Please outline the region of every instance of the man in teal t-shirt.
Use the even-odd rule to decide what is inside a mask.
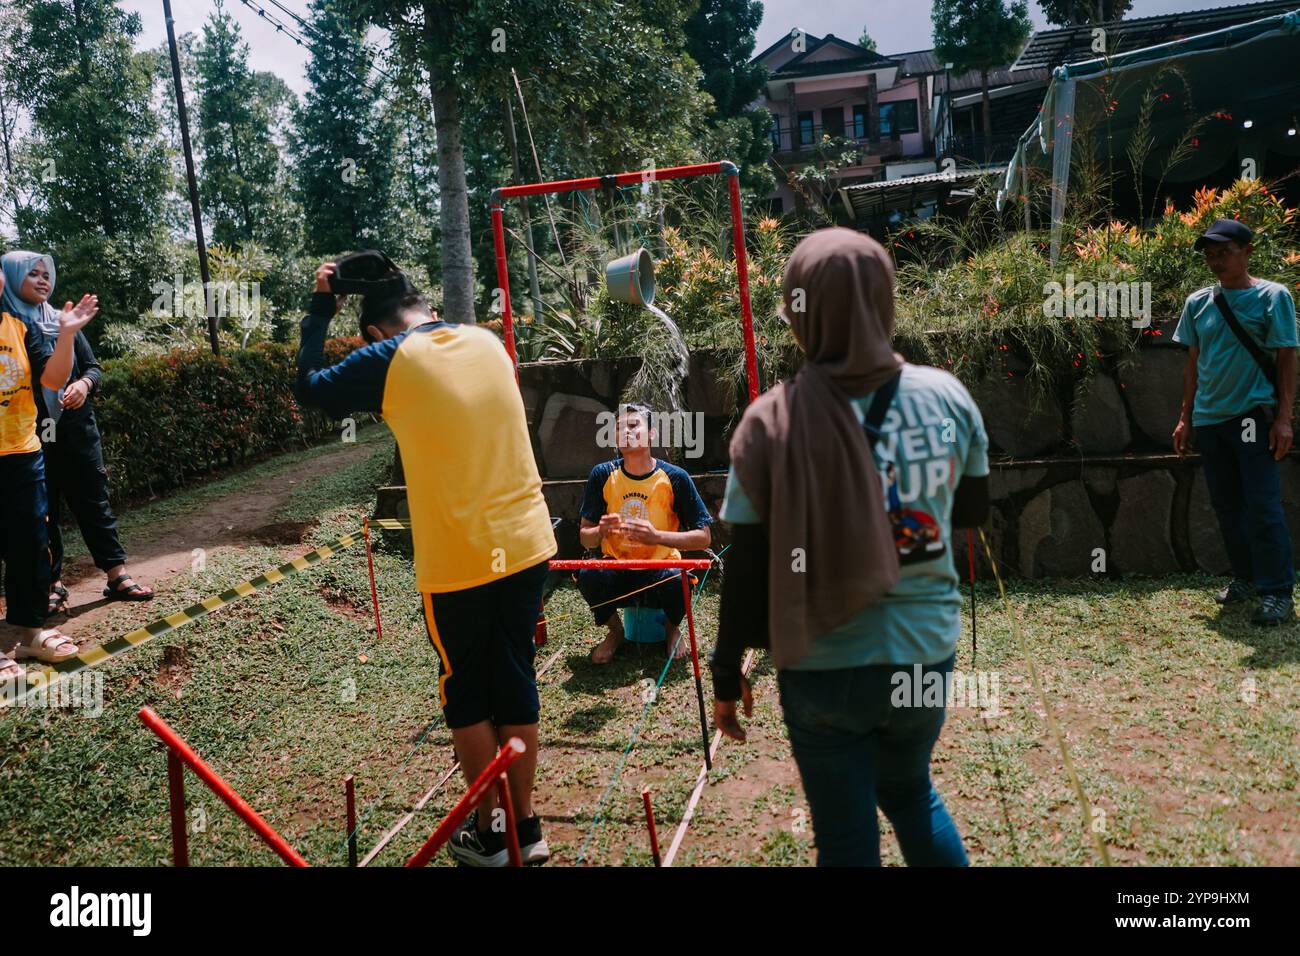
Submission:
[[[1175,342],[1188,346],[1181,415],[1172,439],[1177,454],[1185,456],[1193,431],[1234,579],[1215,596],[1224,605],[1258,596],[1260,601],[1252,621],[1259,625],[1275,625],[1294,622],[1293,585],[1295,580],[1291,539],[1282,507],[1279,463],[1292,447],[1292,411],[1295,394],[1297,333],[1295,303],[1284,285],[1251,276],[1247,267],[1254,233],[1237,220],[1217,220],[1194,244],[1220,282],[1189,295],[1174,335]]]

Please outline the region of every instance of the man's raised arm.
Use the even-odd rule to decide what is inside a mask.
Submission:
[[[357,350],[337,365],[325,367],[324,348],[331,322],[341,305],[341,299],[329,290],[329,277],[335,268],[333,263],[323,263],[315,272],[316,283],[307,314],[302,320],[295,395],[302,406],[317,406],[335,419],[341,419],[354,412],[381,412],[384,386],[393,346],[385,342],[377,342]]]

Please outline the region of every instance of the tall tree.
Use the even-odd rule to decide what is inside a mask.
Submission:
[[[858,41],[858,45],[872,52],[877,52],[877,44],[874,38],[869,34],[868,30],[865,26]]]
[[[1029,35],[1031,27],[1025,0],[1013,0],[1009,4],[1003,0],[934,0],[932,11],[935,53],[938,60],[952,62],[955,72],[978,70],[981,74],[983,125],[986,148],[992,137],[992,124],[988,80],[989,71],[1007,65],[1013,61]]]
[[[151,54],[134,52],[134,41],[142,29],[139,15],[126,13],[110,0],[12,0],[19,19],[4,62],[20,107],[31,117],[32,127],[22,152],[30,159],[31,202],[18,212],[18,239],[24,244],[51,251],[59,265],[59,285],[66,293],[93,292],[100,296],[102,313],[108,318],[135,317],[149,299],[148,289],[162,266],[163,198],[173,186],[157,119],[150,100],[155,63]],[[97,335],[104,325],[97,322],[91,333]]]
[[[18,132],[21,109],[11,70],[0,64],[0,225],[15,226],[22,202],[18,184],[17,152],[18,148]],[[0,9],[0,49],[11,49],[18,30],[18,12],[16,7],[6,6]]]
[[[729,127],[728,145],[738,151],[730,157],[741,167],[742,180],[746,186],[765,194],[775,186],[766,162],[771,153],[770,127],[772,120],[768,110],[753,107],[763,88],[766,78],[766,68],[752,61],[757,29],[763,17],[763,5],[757,0],[700,0],[699,6],[685,23],[686,50],[698,65],[702,75],[699,87],[713,98],[715,108],[709,122],[714,128]]]
[[[299,197],[309,227],[304,235],[308,252],[328,254],[365,246],[392,248],[391,201],[395,139],[392,116],[385,111],[378,80],[371,80],[372,54],[361,31],[339,12],[337,0],[313,0],[309,13],[315,28],[309,35],[310,53],[306,69],[309,89],[296,115],[291,136]]]
[[[437,208],[437,173],[434,125],[427,93],[419,90],[400,63],[389,62],[396,74],[384,107],[389,127],[395,131],[392,179],[390,194],[392,226],[387,239],[394,251],[389,253],[396,261],[422,266],[430,285],[441,284],[438,226],[432,211]]]
[[[200,194],[205,217],[212,225],[213,242],[237,245],[251,240],[265,242],[277,233],[281,211],[276,201],[280,193],[279,153],[271,133],[273,103],[286,92],[269,80],[259,78],[248,67],[248,47],[235,20],[225,11],[223,0],[217,0],[194,51],[198,84],[198,142],[201,158]]]
[[[1038,4],[1049,22],[1063,27],[1077,25],[1101,23],[1119,20],[1126,16],[1132,5],[1132,0],[1038,0]]]

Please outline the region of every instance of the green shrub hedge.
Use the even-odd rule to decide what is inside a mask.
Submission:
[[[162,356],[121,358],[105,362],[99,394],[95,398],[95,411],[103,441],[104,457],[114,495],[130,497],[159,492],[223,467],[237,465],[281,449],[293,442],[309,443],[336,432],[338,427],[319,411],[301,409],[293,396],[296,373],[296,346],[266,342],[247,349],[231,350],[218,357],[205,350],[176,350]],[[327,362],[336,363],[362,344],[360,337],[328,340],[326,350]]]

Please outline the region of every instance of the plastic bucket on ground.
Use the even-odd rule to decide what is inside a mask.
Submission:
[[[606,268],[606,276],[607,288],[610,298],[616,301],[643,306],[652,304],[655,292],[654,263],[648,251],[643,247],[635,252],[610,262]]]
[[[622,609],[624,633],[627,640],[638,644],[661,643],[666,639],[666,615],[662,610],[654,608],[631,607]]]

